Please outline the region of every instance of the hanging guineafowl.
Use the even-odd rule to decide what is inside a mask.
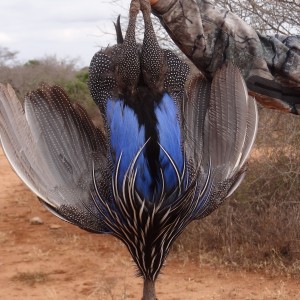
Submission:
[[[88,231],[112,234],[126,245],[144,281],[143,300],[155,300],[155,282],[172,244],[190,222],[205,217],[220,205],[239,185],[245,173],[245,163],[254,142],[257,125],[257,110],[253,99],[249,98],[245,84],[237,68],[230,64],[223,66],[215,75],[211,83],[199,74],[191,76],[188,66],[170,51],[160,49],[150,20],[150,6],[147,0],[131,0],[129,23],[124,40],[117,22],[118,44],[96,53],[91,62],[89,73],[89,87],[93,98],[100,110],[105,122],[105,133],[95,127],[81,106],[71,104],[67,96],[61,88],[45,86],[28,94],[22,106],[10,86],[0,85],[0,128],[2,147],[15,172],[53,214]],[[142,10],[145,27],[143,45],[137,45],[135,38],[136,16]]]

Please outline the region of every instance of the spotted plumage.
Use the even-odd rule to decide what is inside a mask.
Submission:
[[[144,279],[144,300],[156,299],[154,285],[172,244],[191,221],[205,217],[215,209],[237,188],[245,173],[245,163],[253,144],[257,126],[257,113],[254,101],[248,97],[246,86],[237,68],[229,63],[217,71],[212,82],[208,81],[200,74],[191,74],[189,67],[170,51],[161,49],[157,42],[150,18],[150,6],[147,0],[131,0],[129,23],[124,39],[122,34],[119,19],[116,25],[117,45],[101,50],[94,55],[89,68],[89,86],[91,93],[104,119],[104,132],[95,127],[81,106],[72,104],[61,88],[45,86],[28,94],[22,107],[11,87],[0,85],[0,124],[1,142],[6,155],[15,171],[48,209],[57,216],[88,231],[112,234],[126,245],[137,267],[139,273]],[[144,44],[138,45],[135,40],[135,25],[137,14],[141,9],[145,23]]]

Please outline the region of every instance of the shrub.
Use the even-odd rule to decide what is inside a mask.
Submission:
[[[175,249],[180,249],[194,256],[200,254],[200,258],[208,256],[210,261],[216,260],[232,266],[238,265],[250,268],[263,268],[268,265],[268,270],[272,269],[300,275],[300,254],[299,250],[300,240],[300,117],[264,109],[260,113],[260,125],[256,145],[249,162],[248,172],[244,181],[237,191],[220,208],[207,218],[192,223],[176,244]]]

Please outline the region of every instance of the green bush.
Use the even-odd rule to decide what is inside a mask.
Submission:
[[[46,83],[50,85],[54,85],[56,84],[62,87],[66,92],[72,101],[76,102],[83,106],[98,126],[103,126],[102,118],[97,107],[91,98],[87,84],[88,76],[88,68],[84,68],[79,71],[76,67],[75,61],[57,60],[56,56],[50,56],[39,60],[35,59],[29,61],[23,65],[22,64],[6,65],[4,64],[0,65],[0,83],[8,83],[12,85],[16,91],[20,99],[24,99],[25,95],[30,91],[36,89],[41,86],[42,83]]]

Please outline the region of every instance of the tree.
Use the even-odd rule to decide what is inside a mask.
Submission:
[[[227,8],[240,17],[253,27],[256,30],[263,34],[272,34],[276,33],[289,35],[294,34],[300,34],[300,0],[225,0],[218,0],[220,1],[215,1],[218,6]]]
[[[5,47],[1,47],[0,45],[0,65],[3,65],[7,63],[15,60],[18,53],[17,51],[12,51]]]
[[[217,0],[210,0],[218,7],[227,9],[237,15],[259,33],[263,35],[273,35],[277,34],[282,35],[295,35],[300,34],[300,0]],[[157,36],[158,41],[163,48],[168,48],[183,58],[185,57],[168,35],[161,24],[158,19],[152,16],[152,20]],[[127,26],[127,15],[128,7],[124,7],[121,0],[113,0],[112,4],[119,7],[118,11],[122,16],[121,20],[123,31]],[[139,43],[142,39],[144,26],[142,18],[140,17],[137,23],[137,39]],[[117,14],[114,18],[117,19]]]

